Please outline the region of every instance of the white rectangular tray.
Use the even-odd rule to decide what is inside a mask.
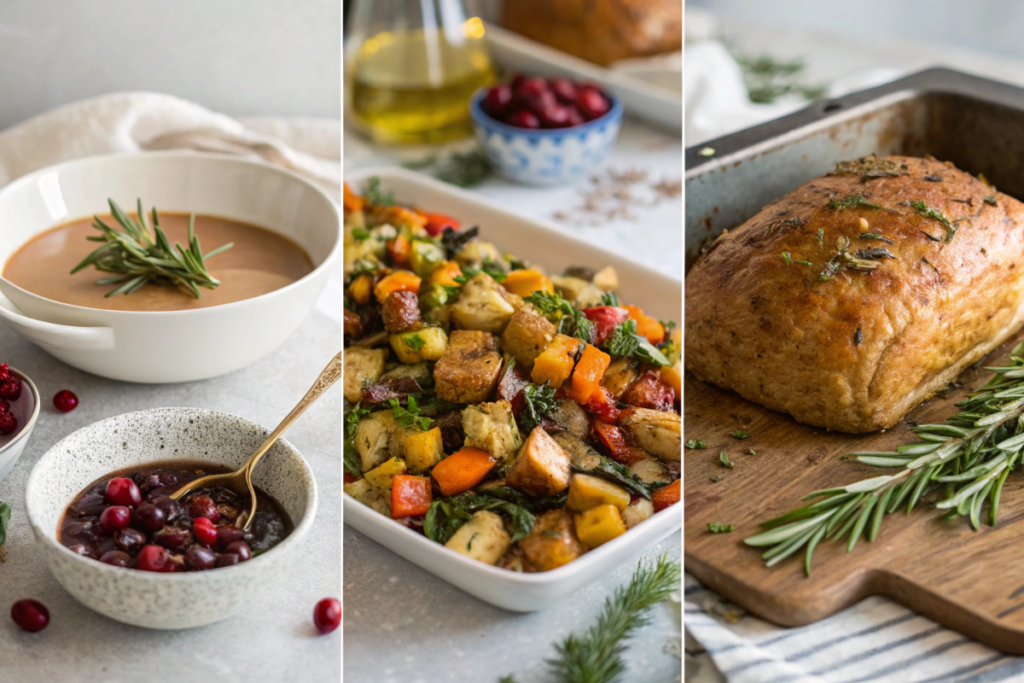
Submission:
[[[574,56],[502,28],[492,23],[487,23],[485,34],[491,54],[497,63],[512,71],[547,77],[560,76],[597,83],[623,102],[628,114],[656,123],[681,134],[683,118],[682,74],[680,73],[680,91],[676,93],[633,76],[629,72],[606,68]]]
[[[482,238],[494,243],[502,250],[539,264],[552,272],[560,272],[569,265],[614,266],[620,278],[620,296],[624,302],[634,303],[656,318],[682,321],[682,282],[652,271],[641,264],[590,245],[556,224],[522,218],[494,202],[414,172],[389,167],[347,173],[345,180],[357,191],[368,177],[379,176],[383,190],[394,194],[397,201],[447,214],[459,220],[463,229],[479,225]],[[528,612],[543,609],[621,564],[682,528],[682,505],[660,512],[626,533],[554,571],[526,574],[500,569],[455,553],[357,502],[346,494],[344,498],[344,523],[442,579],[484,601],[511,611]]]

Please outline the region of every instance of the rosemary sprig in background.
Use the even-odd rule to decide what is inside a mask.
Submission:
[[[131,294],[147,284],[181,287],[196,298],[200,298],[200,287],[213,289],[221,283],[208,272],[204,261],[232,247],[233,243],[223,245],[204,255],[201,250],[199,240],[194,231],[195,214],[190,215],[188,230],[188,249],[176,243],[173,248],[160,226],[157,211],[154,207],[151,214],[152,234],[147,226],[141,200],[137,201],[137,220],[124,212],[112,199],[108,199],[111,214],[122,230],[115,229],[95,215],[93,226],[103,234],[96,236],[88,236],[89,240],[104,243],[71,270],[73,274],[91,265],[101,272],[116,273],[114,277],[98,279],[97,284],[119,284],[107,294],[107,298],[120,294]]]
[[[761,556],[770,567],[805,547],[805,571],[809,576],[814,549],[822,539],[847,539],[847,553],[852,551],[862,536],[874,542],[885,516],[903,507],[909,513],[933,493],[935,508],[946,511],[946,519],[967,516],[974,530],[980,529],[983,509],[988,502],[988,524],[996,525],[1001,490],[1008,475],[1024,456],[1024,341],[1013,348],[1008,366],[986,368],[996,373],[989,382],[956,405],[962,410],[940,424],[920,425],[913,429],[919,441],[898,447],[895,452],[858,452],[843,457],[872,466],[898,469],[898,473],[868,478],[843,487],[814,492],[802,500],[814,502],[759,525],[767,530],[744,540],[748,545],[768,548]]]

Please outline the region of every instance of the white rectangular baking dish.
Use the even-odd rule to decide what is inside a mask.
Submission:
[[[510,252],[557,273],[569,265],[614,266],[619,275],[621,300],[637,304],[656,318],[682,321],[682,282],[649,270],[642,264],[595,247],[555,224],[523,218],[494,202],[414,172],[389,167],[347,173],[344,180],[357,191],[369,177],[379,176],[383,191],[393,192],[397,201],[448,214],[460,221],[463,229],[479,224],[482,238],[495,243],[503,252]],[[543,609],[642,552],[681,528],[682,504],[659,513],[631,530],[565,566],[549,572],[523,574],[493,567],[455,553],[358,502],[346,494],[344,498],[344,523],[442,579],[484,601],[511,611],[528,612]]]
[[[627,113],[681,133],[683,116],[682,72],[678,72],[678,92],[654,84],[636,76],[627,70],[611,69],[589,62],[488,22],[485,33],[489,49],[496,62],[508,70],[547,77],[562,76],[599,84],[624,103]],[[672,78],[672,69],[660,69],[655,63],[646,70],[662,79]]]

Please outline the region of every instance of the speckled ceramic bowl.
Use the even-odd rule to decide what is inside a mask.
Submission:
[[[14,434],[8,437],[0,436],[0,480],[7,476],[13,468],[28,442],[37,420],[40,410],[40,399],[38,391],[32,380],[15,368],[10,368],[11,372],[23,381],[23,400],[26,389],[30,392],[31,402],[30,406],[19,406],[17,401],[12,408],[19,420],[19,428]]]
[[[228,618],[249,600],[263,592],[282,589],[295,558],[310,531],[318,504],[314,476],[299,452],[282,439],[263,458],[254,473],[254,482],[282,505],[296,527],[279,545],[259,556],[235,566],[200,572],[161,574],[114,567],[74,553],[57,542],[57,527],[66,505],[87,485],[112,471],[153,461],[177,459],[197,459],[237,467],[258,447],[268,432],[258,425],[232,415],[195,408],[166,408],[122,414],[82,428],[59,442],[38,461],[29,478],[26,491],[26,508],[37,542],[58,582],[83,604],[115,620],[148,628],[179,629],[201,626]]]

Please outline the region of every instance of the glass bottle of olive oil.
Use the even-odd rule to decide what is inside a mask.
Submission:
[[[479,17],[467,17],[462,0],[362,0],[357,2],[353,14],[347,81],[349,85],[349,113],[357,128],[379,143],[394,144],[439,143],[469,135],[472,131],[468,103],[473,92],[495,80],[495,72],[484,45],[484,24]]]

